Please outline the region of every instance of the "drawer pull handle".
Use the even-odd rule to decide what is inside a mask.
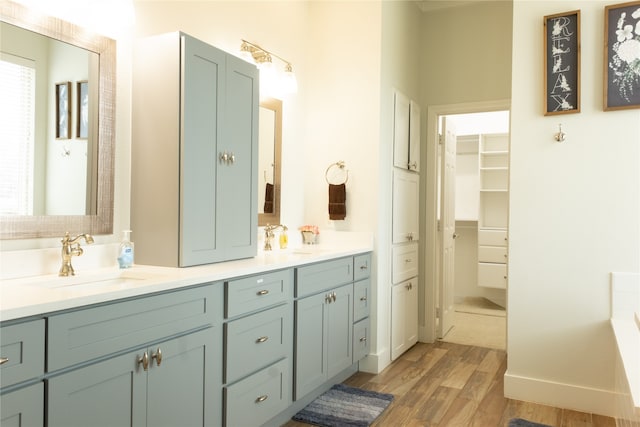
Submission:
[[[149,357],[147,352],[145,351],[143,355],[144,356],[139,357],[137,361],[138,365],[142,364],[144,372],[148,370],[149,362]]]
[[[365,296],[364,296],[360,298],[360,301],[367,301],[367,297]]]
[[[255,401],[256,403],[260,403],[263,402],[268,399],[268,395],[264,395],[257,397]]]
[[[368,266],[367,265],[364,265],[360,266],[360,269],[363,270],[367,270],[368,268]]]
[[[410,263],[411,261],[411,259],[405,259],[405,263]]]
[[[337,296],[335,292],[332,292],[332,301],[335,302],[337,298]]]
[[[362,337],[358,340],[361,342],[366,342],[367,340],[367,338],[366,337]]]
[[[265,289],[261,290],[257,292],[256,291],[256,295],[261,296],[269,294],[269,290],[268,290]]]
[[[263,336],[256,339],[256,343],[262,343],[266,342],[269,338],[268,336]]]
[[[5,357],[1,358],[0,359],[0,365],[2,365],[8,362],[9,362],[9,358],[3,358]]]
[[[162,361],[162,352],[160,348],[158,348],[156,352],[157,353],[152,353],[151,359],[156,359],[156,362],[157,366],[160,366]]]

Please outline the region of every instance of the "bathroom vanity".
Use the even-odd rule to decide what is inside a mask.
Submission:
[[[77,277],[61,278],[54,276],[8,280],[1,283],[1,380],[2,425],[19,416],[38,425],[57,426],[80,425],[157,425],[239,426],[280,425],[327,388],[357,371],[358,361],[369,352],[369,305],[372,240],[341,244],[339,249],[324,246],[261,253],[255,258],[188,268],[137,266],[129,270],[79,272]]]

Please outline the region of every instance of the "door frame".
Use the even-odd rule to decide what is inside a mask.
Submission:
[[[437,336],[436,325],[436,301],[439,279],[437,256],[439,250],[439,243],[437,225],[438,145],[438,125],[439,117],[448,115],[511,110],[511,99],[501,99],[503,100],[486,101],[454,104],[432,105],[428,106],[427,115],[426,150],[423,150],[422,159],[422,172],[426,177],[424,230],[426,235],[421,240],[424,244],[424,267],[420,269],[423,276],[424,291],[422,305],[424,309],[419,313],[422,317],[419,330],[419,342],[434,342]]]

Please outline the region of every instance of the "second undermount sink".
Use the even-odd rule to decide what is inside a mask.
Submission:
[[[139,284],[156,276],[146,272],[133,269],[129,270],[119,270],[110,269],[106,270],[87,272],[76,272],[75,276],[62,277],[55,275],[51,275],[20,279],[24,285],[31,286],[42,287],[50,289],[77,288],[89,286],[94,287],[134,285]]]

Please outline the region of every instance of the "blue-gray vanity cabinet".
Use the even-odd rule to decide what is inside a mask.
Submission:
[[[258,72],[256,66],[185,34],[179,32],[141,39],[136,45],[133,68],[131,225],[136,246],[136,263],[177,267],[197,265],[255,256],[257,252],[257,144],[259,95],[258,88]]]
[[[0,326],[0,426],[43,426],[44,421],[44,386],[42,380],[45,363],[45,321],[40,319]]]
[[[26,387],[4,394],[0,395],[0,425],[4,427],[32,427],[36,426],[40,427],[44,427],[44,385],[42,381]]]
[[[209,284],[203,286],[99,305],[53,315],[48,318],[47,409],[48,427],[87,426],[143,426],[166,425],[195,426],[220,426],[222,418],[221,394],[222,338],[221,332],[223,295],[222,284]]]
[[[212,327],[120,355],[48,379],[48,427],[89,426],[208,426],[219,425],[220,413],[215,404],[215,360],[209,355],[214,353],[216,344]],[[158,359],[159,350],[162,355],[159,364]],[[146,370],[143,363],[148,363]]]
[[[292,303],[293,269],[277,271],[233,279],[225,282],[225,305],[226,321],[224,327],[224,424],[228,427],[260,426],[287,408],[292,402],[292,390],[293,314]]]
[[[347,257],[296,268],[296,287],[295,316],[296,325],[295,342],[295,385],[294,392],[296,401],[318,387],[337,374],[352,365],[353,361],[352,351],[353,313],[353,257]]]

